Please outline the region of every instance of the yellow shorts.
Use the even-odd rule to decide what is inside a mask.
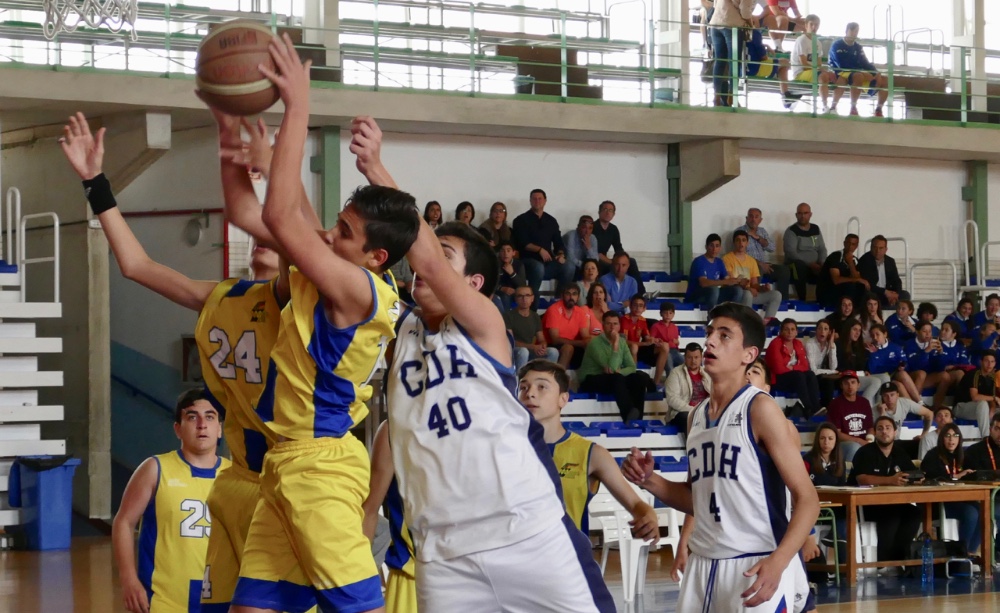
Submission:
[[[813,69],[805,69],[793,78],[794,81],[796,81],[808,83],[812,83],[814,74]]]
[[[321,609],[346,612],[371,610],[384,605],[379,577],[368,540],[362,532],[362,504],[368,494],[370,463],[365,446],[349,434],[339,439],[328,438],[277,443],[265,456],[261,480],[261,497],[255,509],[244,549],[240,574],[232,604],[297,613],[302,613],[318,603]]]
[[[385,595],[386,607],[386,613],[417,613],[417,601],[415,580],[413,576],[395,568],[390,568]]]
[[[201,609],[203,613],[227,613],[236,586],[245,543],[254,511],[260,497],[260,474],[234,464],[220,472],[213,484],[207,499],[212,524],[209,538]]]

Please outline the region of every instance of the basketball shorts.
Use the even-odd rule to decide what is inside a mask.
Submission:
[[[777,77],[778,69],[776,62],[772,59],[768,58],[759,62],[752,62],[748,63],[747,72],[748,75],[762,79],[774,79]]]
[[[512,613],[614,613],[616,608],[592,553],[589,539],[576,527],[568,516],[539,533],[515,544],[445,560],[426,562],[417,561],[416,574],[419,611],[437,613],[489,613],[502,611]]]
[[[203,613],[227,613],[237,583],[244,546],[255,508],[260,497],[260,474],[234,464],[220,472],[213,484],[207,499],[212,524],[208,545],[205,575],[203,583],[201,609]]]
[[[812,68],[802,70],[799,74],[793,77],[793,81],[808,83],[812,83],[814,76],[814,72]]]
[[[316,603],[323,612],[354,613],[384,606],[380,580],[371,551],[371,544],[362,531],[362,504],[368,494],[370,467],[368,455],[362,443],[348,433],[340,439],[328,438],[277,443],[265,456],[261,480],[261,497],[255,509],[244,550],[239,579],[233,599],[233,604],[297,613],[303,613]]]
[[[390,568],[385,593],[386,613],[418,613],[417,601],[416,583],[413,576],[398,569]]]
[[[761,613],[789,613],[802,610],[808,597],[808,583],[800,557],[794,557],[782,575],[779,585],[773,596],[767,602],[752,608],[744,608],[741,594],[753,584],[757,577],[745,577],[743,573],[767,556],[758,556],[716,560],[690,554],[687,570],[680,587],[677,605],[677,611],[702,611],[706,613],[732,613],[738,611]]]

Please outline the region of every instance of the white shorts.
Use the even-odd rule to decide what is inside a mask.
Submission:
[[[756,607],[744,608],[741,594],[753,584],[755,577],[746,577],[742,574],[766,556],[760,556],[715,560],[691,554],[687,564],[687,571],[681,583],[676,611],[710,613],[732,613],[738,611],[769,613],[799,612],[804,607],[809,594],[808,583],[800,557],[794,557],[782,575],[778,588],[770,600]]]
[[[418,610],[439,613],[488,613],[493,612],[516,613],[614,613],[616,609],[613,599],[602,578],[599,566],[594,559],[590,542],[567,516],[560,521],[540,533],[515,544],[445,560],[426,562],[417,561],[415,570],[418,604]]]

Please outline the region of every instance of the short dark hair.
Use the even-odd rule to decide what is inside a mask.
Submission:
[[[793,325],[798,326],[797,321],[793,318],[785,318],[785,319],[781,321],[780,327],[779,329],[784,327],[784,326],[789,324]]]
[[[475,216],[475,210],[474,206],[471,202],[467,201],[463,201],[458,204],[456,208],[455,215],[455,219],[458,220],[462,212],[466,209],[471,209],[473,219]]]
[[[965,297],[961,299],[957,303],[955,311],[959,311],[958,310],[963,304],[967,304],[974,307],[974,301],[969,298]]]
[[[567,291],[575,290],[579,293],[580,289],[578,283],[571,281],[560,284],[557,290],[557,296],[562,297]]]
[[[932,319],[937,318],[938,314],[938,309],[933,303],[929,302],[923,302],[918,305],[916,315],[919,320],[923,315],[927,314],[931,314]]]
[[[631,260],[631,257],[628,252],[627,252],[623,250],[623,251],[616,252],[612,259],[612,261],[616,260],[623,257],[627,259]]]
[[[629,298],[629,303],[633,302],[638,299],[639,300],[643,300],[641,301],[646,302],[645,296],[641,293],[637,293],[633,295]]]
[[[611,205],[612,209],[616,211],[616,206],[614,202],[609,200],[605,200],[601,202],[599,206],[599,210],[601,209],[600,208],[607,204]]]
[[[558,363],[543,359],[536,359],[528,362],[518,370],[518,378],[519,381],[528,375],[528,373],[535,372],[551,374],[558,386],[560,393],[565,393],[569,391],[569,387],[570,381],[566,369]]]
[[[759,315],[751,308],[738,303],[730,302],[724,302],[713,308],[709,313],[708,318],[709,322],[721,317],[732,319],[740,326],[743,334],[743,348],[754,347],[758,349],[758,355],[762,353],[766,336],[763,321]]]
[[[876,428],[879,422],[884,420],[889,422],[892,426],[894,431],[896,428],[896,422],[890,416],[886,415],[880,415],[875,421]]]
[[[598,260],[591,258],[587,258],[582,261],[581,267],[581,271],[588,263],[592,263],[597,267],[599,272],[599,265]]]
[[[936,414],[942,411],[948,411],[954,415],[954,411],[952,407],[945,405],[939,405],[933,408],[933,413]]]
[[[884,235],[878,234],[873,237],[870,242],[870,246],[875,246],[873,245],[877,242],[883,242],[887,243],[887,239]]]
[[[180,394],[175,404],[174,415],[174,419],[175,423],[180,424],[182,420],[184,410],[190,408],[197,402],[203,400],[210,402],[219,414],[220,421],[225,418],[225,410],[210,394],[207,389],[203,387],[188,389]]]
[[[1000,423],[1000,412],[997,412],[992,415],[990,422],[992,426],[993,423]]]
[[[850,233],[845,236],[844,242],[848,242],[847,241],[852,239],[860,241],[858,235],[853,233]]]
[[[770,382],[770,369],[767,364],[763,356],[759,356],[756,360],[746,367],[747,373],[754,365],[759,365],[763,371],[765,380]]]
[[[500,265],[497,255],[487,241],[475,228],[462,222],[452,221],[443,224],[437,228],[435,232],[438,237],[451,236],[464,241],[463,254],[465,258],[465,268],[463,272],[465,276],[479,274],[483,276],[484,282],[479,291],[488,297],[492,295],[496,289],[499,278]]]
[[[996,361],[996,352],[991,350],[984,350],[979,352],[980,361],[981,360],[987,357],[992,357]]]
[[[676,308],[672,302],[668,301],[663,301],[665,302],[661,302],[659,310],[661,313],[665,311],[675,312]]]
[[[711,233],[706,237],[705,244],[706,248],[710,243],[717,241],[721,243],[721,236],[716,233]]]
[[[918,331],[924,327],[929,327],[933,328],[933,324],[931,321],[923,320],[922,321],[918,321],[915,326],[915,330],[919,330]]]
[[[855,22],[849,22],[846,27],[845,32],[848,32],[852,30],[856,30],[860,29],[859,23]]]
[[[876,323],[870,327],[869,332],[873,332],[877,330],[881,331],[883,334],[888,335],[887,329],[885,325]]]
[[[594,223],[593,216],[584,214],[580,216],[577,226],[578,228],[586,222]]]
[[[941,329],[948,328],[957,336],[961,335],[962,331],[958,323],[952,320],[946,320],[941,324]]]
[[[535,195],[533,194],[540,193],[547,201],[547,196],[545,191],[539,188],[535,188],[534,190],[533,188],[529,194],[529,197]]]
[[[734,244],[737,237],[741,236],[747,238],[749,241],[749,235],[747,231],[740,229],[733,231],[732,240]]]
[[[502,248],[506,246],[513,248],[513,244],[511,241],[507,240],[500,240],[496,246],[496,251],[498,251]]]
[[[607,310],[602,316],[602,322],[610,318],[616,318],[621,319],[621,315],[616,311],[612,310]]]
[[[385,271],[398,262],[409,250],[416,239],[420,226],[419,216],[414,196],[397,189],[381,186],[369,185],[357,188],[349,198],[348,205],[353,204],[359,216],[364,222],[365,242],[363,250],[384,249],[387,253],[387,258],[380,271]]]
[[[898,309],[898,305],[902,304],[907,306],[911,312],[911,313],[915,311],[914,305],[912,301],[908,299],[900,299],[897,303],[897,307]]]
[[[691,342],[686,345],[684,349],[684,353],[686,354],[690,352],[696,351],[703,352],[703,348],[700,344],[695,342]]]

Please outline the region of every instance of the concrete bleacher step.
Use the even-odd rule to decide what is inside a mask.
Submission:
[[[21,319],[60,318],[62,315],[61,303],[43,302],[27,302],[5,303],[0,302],[0,319],[4,319],[8,318]]]
[[[32,354],[45,353],[62,353],[62,338],[4,338],[0,335],[0,354],[21,353],[28,353]]]
[[[15,272],[2,272],[0,275],[0,286],[19,286],[21,282],[19,273]]]
[[[23,372],[18,372],[0,372],[0,387],[9,388],[62,387],[63,383],[63,372],[59,371]]]
[[[29,389],[24,390],[20,389],[8,389],[4,390],[0,390],[0,407],[15,406],[29,406],[38,404],[38,391]]]
[[[0,441],[0,457],[9,458],[26,455],[60,455],[65,454],[65,440],[19,440],[17,441]]]
[[[64,417],[64,407],[59,405],[45,405],[41,406],[31,405],[25,406],[0,406],[0,423],[27,422],[56,421],[62,421]]]
[[[20,511],[17,509],[4,509],[0,511],[0,525],[9,526],[20,524]]]

